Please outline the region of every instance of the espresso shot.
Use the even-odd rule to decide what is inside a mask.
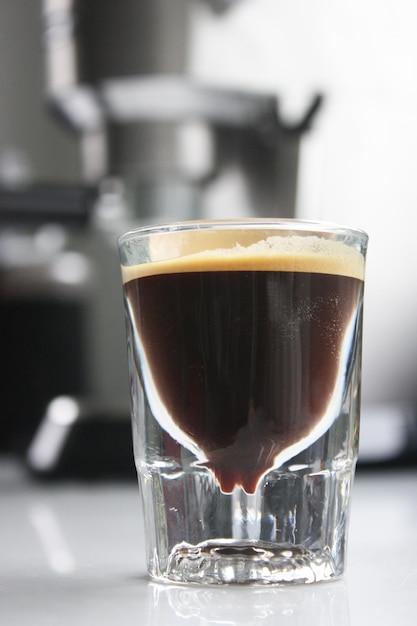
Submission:
[[[157,550],[164,550],[156,565],[150,552],[149,570],[152,577],[183,582],[218,582],[230,574],[232,582],[244,582],[247,577],[260,581],[266,571],[270,582],[323,580],[340,576],[345,558],[337,546],[336,529],[326,527],[325,520],[334,515],[336,527],[345,531],[350,485],[356,461],[360,392],[361,323],[364,280],[364,256],[356,247],[319,233],[251,228],[250,222],[243,231],[231,228],[208,229],[204,236],[187,229],[173,246],[175,235],[158,233],[148,240],[149,262],[122,266],[124,296],[126,305],[136,463],[145,507]],[[160,258],[163,249],[169,252],[169,258]]]

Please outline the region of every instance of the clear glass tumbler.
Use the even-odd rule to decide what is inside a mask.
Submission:
[[[144,510],[148,572],[153,579],[166,582],[212,584],[248,584],[308,583],[339,578],[344,571],[350,495],[357,457],[360,402],[362,314],[367,235],[362,231],[329,224],[293,220],[193,221],[142,228],[122,235],[119,240],[127,327],[134,451]]]

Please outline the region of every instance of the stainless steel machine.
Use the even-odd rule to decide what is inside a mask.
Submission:
[[[135,216],[141,219],[179,219],[217,213],[226,214],[248,211],[260,215],[291,216],[294,212],[300,136],[309,126],[320,103],[320,95],[313,96],[298,119],[287,122],[281,115],[279,94],[272,91],[265,93],[256,92],[248,72],[247,84],[237,90],[203,78],[193,68],[193,47],[201,21],[216,17],[219,29],[227,15],[236,10],[243,1],[211,0],[124,0],[116,3],[109,0],[44,0],[44,32],[47,96],[52,109],[69,128],[79,136],[85,177],[89,180],[99,180],[108,175],[120,177],[126,185]],[[221,187],[221,181],[230,190],[226,198],[212,191]]]
[[[236,35],[243,16],[267,11],[269,3],[244,0],[39,0],[45,86],[44,102],[57,126],[78,142],[82,175],[76,189],[39,185],[16,189],[0,189],[0,234],[2,241],[0,260],[0,292],[5,320],[23,319],[32,311],[25,334],[38,337],[31,352],[22,353],[13,385],[8,386],[9,407],[15,408],[22,372],[38,366],[37,383],[27,388],[24,406],[12,419],[19,434],[32,416],[28,463],[38,475],[68,475],[135,474],[131,467],[128,381],[119,264],[116,246],[116,236],[133,225],[204,217],[295,216],[300,143],[321,112],[322,93],[309,93],[294,111],[289,111],[285,86],[275,78],[274,63],[284,69],[286,59],[268,59],[268,46],[259,46],[259,36],[237,45]],[[7,257],[7,249],[18,250],[15,242],[33,252],[31,259]],[[278,16],[262,13],[257,21],[266,24]],[[11,331],[7,333],[10,354],[15,354]],[[60,320],[56,330],[50,320]],[[252,25],[245,23],[246,36]]]
[[[80,369],[84,374],[79,394],[65,393],[49,399],[41,425],[29,449],[28,458],[32,469],[41,474],[79,473],[87,475],[96,474],[100,466],[124,471],[129,428],[129,400],[119,264],[115,245],[117,234],[139,223],[209,217],[232,217],[249,215],[290,217],[294,215],[300,137],[308,130],[321,103],[320,93],[309,98],[298,117],[288,122],[280,112],[280,94],[255,89],[248,74],[247,84],[233,87],[201,77],[193,68],[193,47],[203,20],[216,20],[220,29],[241,2],[192,0],[120,0],[44,0],[42,17],[47,103],[58,122],[78,137],[85,185],[96,187],[98,192],[89,208],[86,226],[72,233],[67,245],[85,260],[92,273],[88,289],[83,291],[81,324],[82,350]],[[127,434],[124,445],[105,444],[121,440],[122,427]],[[91,440],[102,441],[101,452]]]

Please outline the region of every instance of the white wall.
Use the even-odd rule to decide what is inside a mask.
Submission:
[[[198,12],[204,17],[195,33],[192,70],[197,77],[229,85],[250,86],[279,94],[289,114],[295,114],[311,93],[320,92],[327,98],[313,130],[303,141],[298,202],[298,216],[341,222],[361,227],[370,234],[365,308],[363,394],[364,404],[417,400],[417,242],[415,236],[417,221],[417,4],[414,0],[313,0],[244,0],[223,20],[213,18],[201,4]]]

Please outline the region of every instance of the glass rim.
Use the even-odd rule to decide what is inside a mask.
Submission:
[[[254,218],[218,219],[202,219],[159,223],[140,226],[122,233],[117,240],[119,247],[128,242],[138,238],[152,235],[196,231],[213,230],[256,229],[260,230],[270,228],[290,232],[324,234],[339,236],[352,236],[366,247],[369,237],[365,230],[335,222],[294,218]]]

